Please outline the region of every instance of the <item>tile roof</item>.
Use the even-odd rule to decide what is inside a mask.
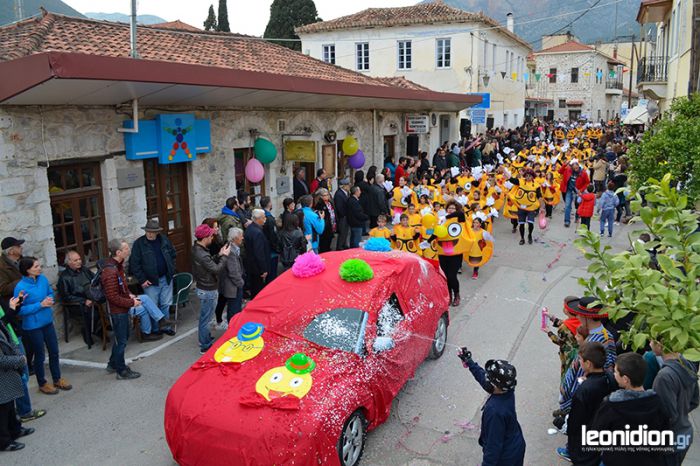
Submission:
[[[175,21],[159,23],[151,24],[148,26],[152,28],[163,29],[172,29],[196,32],[203,31],[198,28],[183,22],[179,20],[175,20]]]
[[[417,90],[431,90],[426,87],[409,80],[402,76],[398,76],[396,77],[376,77],[375,79],[379,80],[389,85],[406,89]]]
[[[493,19],[480,12],[476,13],[469,12],[449,6],[438,0],[434,2],[417,4],[412,6],[388,8],[370,8],[351,15],[340,17],[332,20],[319,22],[295,28],[296,34],[308,34],[336,30],[402,26],[422,24],[479,22],[496,29],[525,47],[531,50],[531,45]]]
[[[587,45],[581,43],[575,40],[569,40],[567,42],[535,52],[535,54],[546,53],[564,53],[571,52],[588,51],[592,51],[595,49]]]
[[[138,52],[141,59],[201,65],[239,70],[265,72],[293,77],[321,79],[340,82],[380,86],[389,86],[383,82],[362,74],[320,61],[287,48],[254,37],[228,33],[166,29],[139,25],[137,30]],[[0,28],[0,63],[44,52],[63,52],[115,57],[130,57],[129,24],[78,18],[49,13]]]
[[[584,103],[584,101],[582,100],[566,100],[566,104],[569,106],[582,106]]]

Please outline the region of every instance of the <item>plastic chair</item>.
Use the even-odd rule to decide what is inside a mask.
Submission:
[[[193,275],[190,273],[183,272],[185,273],[178,273],[173,276],[173,304],[175,307],[175,320],[177,323],[178,317],[178,312],[180,305],[184,306],[189,302],[191,289],[193,284]]]

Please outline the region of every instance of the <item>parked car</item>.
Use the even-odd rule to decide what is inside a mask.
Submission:
[[[321,254],[326,270],[312,277],[298,279],[290,269],[271,283],[232,320],[226,333],[175,382],[167,397],[165,413],[166,438],[174,458],[180,465],[271,465],[275,464],[355,466],[360,462],[367,434],[388,418],[394,397],[426,358],[439,358],[445,350],[449,320],[449,298],[445,279],[441,272],[428,262],[415,255],[396,251],[384,253],[353,249]],[[346,282],[339,275],[340,264],[351,258],[362,259],[372,268],[374,278],[361,282]]]

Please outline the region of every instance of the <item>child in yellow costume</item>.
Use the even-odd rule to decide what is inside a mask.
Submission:
[[[422,216],[420,232],[421,242],[419,245],[423,258],[429,261],[435,266],[439,266],[438,260],[437,241],[428,241],[434,237],[434,230],[437,225],[437,216],[432,213],[428,213]]]
[[[392,241],[392,247],[395,249],[420,255],[421,251],[419,244],[420,233],[415,229],[417,228],[409,226],[409,215],[405,213],[400,215],[400,224],[394,225],[394,231],[391,237]]]
[[[516,233],[517,228],[518,224],[517,219],[518,206],[514,199],[514,195],[518,187],[509,181],[505,181],[504,188],[507,190],[505,194],[505,201],[503,209],[503,217],[510,219],[512,226],[512,233]]]
[[[469,231],[471,242],[468,250],[464,256],[465,260],[473,269],[472,279],[476,280],[478,277],[479,268],[488,262],[492,256],[493,250],[494,237],[487,231],[482,228],[485,221],[486,217],[483,213],[476,213],[473,218]]]
[[[541,186],[542,196],[545,204],[546,216],[551,219],[553,207],[559,203],[561,198],[560,185],[555,179],[553,172],[548,172],[545,177],[545,179]]]
[[[510,180],[517,188],[510,192],[510,196],[512,200],[518,207],[518,224],[521,238],[519,244],[525,245],[524,233],[526,222],[528,225],[528,243],[532,245],[533,241],[532,235],[534,228],[534,223],[535,217],[541,205],[541,199],[542,197],[540,187],[534,182],[535,172],[531,169],[526,169],[521,172],[522,178],[513,178]]]
[[[370,230],[369,235],[371,237],[380,238],[384,238],[390,241],[392,233],[391,231],[387,226],[387,215],[379,215],[377,218],[377,227]]]
[[[408,209],[408,222],[410,227],[417,229],[421,228],[421,220],[422,216],[417,210],[415,204],[409,204]]]
[[[407,184],[405,179],[402,176],[399,180],[399,186],[394,187],[392,193],[392,199],[391,203],[392,213],[395,223],[397,219],[407,208],[408,204],[413,204],[417,206],[418,202],[416,194]]]

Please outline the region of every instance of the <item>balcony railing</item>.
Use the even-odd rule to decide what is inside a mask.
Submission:
[[[610,79],[606,80],[606,89],[613,89],[622,90],[623,88],[623,82],[620,80],[619,80]]]
[[[652,57],[644,57],[640,60],[637,77],[637,82],[667,82],[668,62],[668,57],[662,56]]]

